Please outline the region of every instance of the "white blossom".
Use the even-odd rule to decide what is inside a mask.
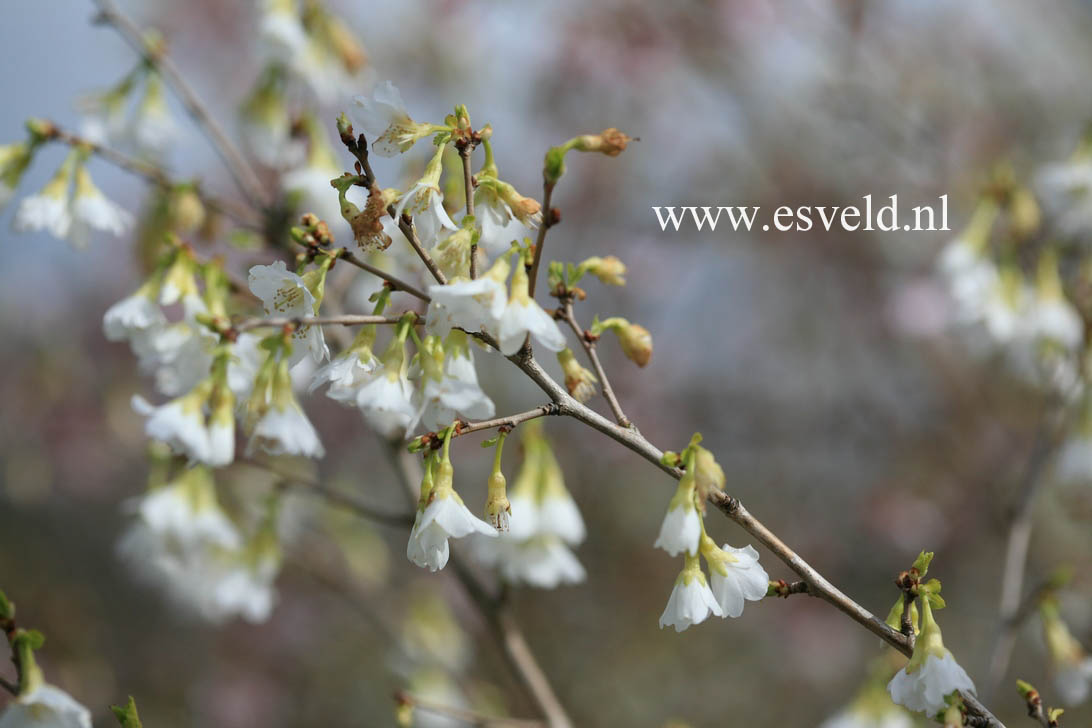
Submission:
[[[93,182],[85,167],[81,165],[77,168],[75,194],[71,215],[72,220],[68,236],[69,240],[78,247],[85,247],[91,230],[108,232],[116,236],[124,235],[133,225],[132,215],[108,199]]]
[[[132,294],[112,305],[105,313],[103,319],[103,329],[105,337],[110,341],[124,341],[144,332],[165,326],[167,322],[162,311],[155,301],[155,292],[152,287],[145,285]]]
[[[498,334],[500,350],[506,356],[510,356],[519,351],[528,335],[538,344],[551,351],[560,351],[566,347],[565,337],[555,320],[544,311],[538,303],[529,296],[528,287],[528,277],[523,265],[517,264],[513,273],[510,294],[498,325]]]
[[[385,81],[374,88],[370,96],[354,96],[353,121],[362,127],[372,144],[372,149],[378,154],[385,157],[392,157],[411,148],[417,140],[441,129],[430,124],[421,124],[413,121],[407,111],[399,90],[389,81]]]
[[[486,275],[473,280],[454,280],[445,285],[434,284],[429,287],[430,302],[426,317],[426,332],[444,338],[454,328],[460,328],[468,332],[477,333],[483,329],[491,333],[496,332],[507,303],[507,292],[503,283],[508,274],[509,265],[504,258],[498,260]]]
[[[39,192],[23,199],[16,210],[13,226],[17,232],[28,232],[45,231],[60,239],[66,239],[72,224],[70,194],[70,183],[75,164],[75,158],[70,156],[53,177]]]
[[[943,644],[940,630],[933,617],[929,599],[925,597],[922,601],[921,627],[910,662],[896,673],[888,685],[888,690],[894,702],[912,711],[923,712],[931,716],[944,709],[946,705],[944,698],[955,691],[975,692],[975,686],[967,674]]]
[[[488,419],[495,415],[495,405],[479,386],[471,351],[464,345],[461,350],[447,353],[443,362],[442,370],[433,375],[426,370],[421,382],[417,412],[407,428],[411,431],[420,423],[430,430],[438,430],[451,423],[457,414],[472,419]]]
[[[725,544],[719,550],[711,540],[706,545],[703,541],[703,552],[709,565],[711,586],[712,591],[725,617],[737,618],[743,613],[745,600],[754,601],[760,600],[766,596],[769,584],[768,574],[758,562],[759,555],[753,547],[735,548]]]
[[[704,621],[709,615],[724,616],[721,608],[709,587],[696,557],[687,557],[687,564],[678,576],[666,607],[659,621],[660,628],[672,625],[678,633],[693,625]]]
[[[293,318],[311,317],[316,315],[316,299],[301,276],[287,270],[284,261],[277,261],[270,265],[256,265],[250,269],[248,279],[250,290],[262,300],[265,314]],[[308,325],[297,328],[293,333],[294,339],[305,344],[313,359],[317,364],[330,356],[321,327]],[[304,352],[294,350],[291,359],[293,364],[299,361]]]
[[[0,715],[0,728],[88,728],[92,726],[90,712],[81,704],[61,689],[46,683],[42,683],[28,691],[17,696]]]
[[[179,138],[179,129],[169,113],[164,94],[162,80],[157,73],[150,73],[147,77],[144,98],[138,106],[135,114],[130,123],[129,136],[140,150],[152,154],[160,154]]]
[[[694,481],[689,471],[680,481],[675,494],[671,500],[654,547],[661,548],[671,555],[676,556],[680,553],[693,554],[697,553],[701,534],[701,520],[694,504]]]
[[[174,452],[187,456],[190,460],[200,462],[209,462],[211,446],[204,408],[210,388],[200,385],[189,393],[159,406],[154,406],[138,395],[132,397],[132,406],[135,411],[148,418],[145,424],[145,430],[148,437],[168,444]]]
[[[443,568],[448,559],[450,538],[461,538],[473,534],[496,537],[497,531],[489,524],[473,515],[452,486],[453,470],[445,449],[444,460],[436,465],[435,486],[429,487],[428,483],[431,473],[426,474],[426,483],[422,487],[423,508],[419,507],[417,516],[407,544],[407,557],[418,566],[435,571]]]

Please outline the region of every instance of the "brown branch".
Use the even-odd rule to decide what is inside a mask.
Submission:
[[[392,202],[386,209],[391,218],[396,220],[400,230],[438,283],[446,285],[446,277],[429,254],[424,248],[418,236],[411,217],[407,215],[398,216],[396,207]],[[376,182],[376,178],[370,163],[367,141],[364,135],[354,136],[351,124],[345,134],[341,136],[342,142],[358,161],[360,174],[363,178],[363,186],[369,190]],[[423,300],[429,300],[427,296],[422,294]]]
[[[94,0],[100,10],[97,20],[108,24],[115,28],[136,52],[166,80],[190,115],[205,134],[221,158],[238,187],[253,205],[262,210],[268,201],[265,189],[256,174],[216,121],[212,117],[206,106],[161,49],[149,44],[143,31],[129,18],[124,14],[113,0]]]
[[[251,318],[240,322],[232,327],[238,333],[264,327],[278,327],[291,326],[297,328],[313,325],[324,326],[354,326],[374,324],[398,324],[401,320],[401,316],[363,315],[341,315],[337,316]]]
[[[532,263],[529,273],[529,294],[533,299],[535,291],[538,273],[547,231],[555,222],[551,205],[552,193],[556,182],[544,181],[544,197],[542,205],[542,221],[540,225],[536,240]]]
[[[541,417],[560,414],[557,407],[553,402],[522,412],[502,417],[471,422],[464,420],[459,420],[455,425],[455,430],[452,434],[453,438],[485,430],[496,428],[502,428],[511,429],[526,421]],[[437,448],[441,446],[443,438],[442,433],[430,432],[415,439],[421,446],[428,445]]]
[[[392,513],[378,509],[350,495],[329,487],[317,480],[284,471],[273,465],[249,458],[238,458],[236,462],[263,470],[277,477],[281,487],[290,488],[322,498],[330,505],[345,509],[362,518],[384,525],[401,528],[407,528],[413,525],[415,518],[413,513]]]
[[[907,636],[892,628],[839,590],[757,519],[749,513],[739,500],[714,490],[707,498],[710,502],[773,553],[808,584],[808,592],[826,601],[906,656],[913,654]],[[644,458],[674,478],[679,480],[683,471],[660,462],[664,453],[646,439],[634,428],[626,428],[614,423],[577,401],[542,369],[528,349],[524,349],[508,358],[530,378],[558,405],[560,414],[570,416],[606,435]],[[989,727],[1003,728],[1003,724],[971,694],[963,695],[965,705]]]
[[[434,702],[403,691],[398,691],[393,698],[401,705],[407,705],[417,710],[453,718],[469,725],[485,728],[540,728],[544,725],[541,721],[489,716],[475,711]]]
[[[301,241],[295,241],[304,248],[315,251],[321,250],[325,253],[338,256],[337,258],[374,275],[387,282],[392,290],[405,292],[425,302],[430,302],[431,298],[428,294],[416,287],[360,259],[352,252],[346,248],[341,248],[334,250],[321,249]]]
[[[107,147],[67,131],[50,121],[45,138],[74,147],[83,147],[96,156],[163,189],[169,189],[177,185],[160,167],[112,148]],[[204,206],[215,213],[221,214],[233,220],[242,227],[259,232],[263,231],[263,226],[251,216],[249,210],[228,201],[220,200],[205,193],[198,189],[196,193]]]
[[[475,214],[474,201],[474,180],[471,168],[471,157],[473,150],[473,145],[464,141],[458,148],[462,163],[465,194],[466,215],[472,218]],[[473,242],[470,250],[469,273],[471,279],[476,279],[478,274],[477,267],[477,242]]]
[[[568,324],[582,345],[599,379],[603,395],[607,402],[618,424],[623,427],[630,427],[631,423],[624,413],[611,385],[597,353],[597,340],[589,336],[587,332],[577,322],[574,313],[571,296],[566,296],[562,300],[561,316]]]
[[[452,569],[445,573],[452,573],[476,606],[482,617],[492,629],[488,630],[498,643],[505,658],[525,689],[542,713],[549,728],[572,728],[572,723],[525,639],[515,619],[508,611],[503,599],[492,597],[469,571],[456,554],[452,553],[449,562]],[[408,497],[415,502],[417,489],[422,477],[419,460],[407,452],[398,441],[388,446],[388,453],[398,473]]]
[[[1037,426],[1032,449],[1015,498],[1011,507],[1005,555],[1000,581],[1001,588],[998,608],[999,622],[992,649],[984,695],[991,698],[1002,682],[1009,665],[1018,627],[1023,620],[1020,616],[1023,588],[1032,528],[1033,507],[1036,493],[1043,481],[1042,475],[1065,425],[1064,421],[1052,433],[1048,415],[1044,415]]]

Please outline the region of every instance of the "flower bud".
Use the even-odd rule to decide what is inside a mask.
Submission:
[[[488,492],[485,510],[486,521],[499,531],[508,531],[511,512],[511,506],[506,494],[506,481],[504,475],[499,471],[495,471],[490,476],[488,482]]]
[[[625,285],[624,276],[627,270],[625,264],[614,255],[603,258],[596,256],[587,259],[580,264],[581,268],[593,274],[603,283],[609,285],[621,286]]]
[[[608,329],[615,331],[625,355],[640,367],[646,366],[651,359],[653,348],[652,340],[650,332],[642,326],[631,323],[622,317],[612,317],[593,325],[593,333],[599,334]]]
[[[578,363],[571,349],[567,348],[557,354],[558,361],[562,368],[565,378],[565,384],[570,394],[580,402],[586,402],[596,394],[595,384],[598,380],[592,372]]]
[[[623,151],[631,140],[629,136],[612,127],[605,130],[599,134],[577,137],[573,148],[579,151],[590,152],[599,152],[611,157],[616,156]]]
[[[205,221],[206,215],[205,208],[195,188],[191,185],[180,185],[171,190],[167,201],[169,225],[172,229],[181,234],[189,234],[201,227]]]

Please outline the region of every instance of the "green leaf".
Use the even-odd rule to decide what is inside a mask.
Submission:
[[[1059,717],[1064,713],[1064,709],[1058,708],[1051,708],[1048,713],[1048,718],[1051,724],[1054,725]]]
[[[934,552],[928,552],[922,551],[913,564],[912,568],[917,570],[920,576],[926,575],[931,562],[934,556]]]
[[[930,606],[934,609],[943,609],[946,605],[945,601],[939,594],[933,593],[926,593],[922,595],[924,599],[928,600]]]
[[[1035,688],[1029,683],[1023,680],[1018,679],[1016,682],[1018,691],[1022,698],[1026,700],[1031,692],[1037,692]]]
[[[6,596],[2,590],[0,590],[0,619],[10,620],[15,618],[15,606]]]
[[[115,706],[111,706],[111,709],[119,723],[124,728],[142,728],[142,724],[140,720],[134,698],[129,696],[127,704],[123,707]]]

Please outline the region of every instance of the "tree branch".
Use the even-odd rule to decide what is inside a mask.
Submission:
[[[285,317],[251,318],[240,322],[232,327],[239,334],[256,328],[292,326],[298,328],[312,325],[325,326],[354,326],[376,324],[398,324],[401,320],[401,316],[365,315],[339,315],[341,316]]]
[[[541,258],[547,231],[555,222],[551,204],[552,194],[555,184],[544,180],[544,197],[542,205],[542,222],[539,227],[531,268],[529,272],[529,297],[534,297]]]
[[[66,131],[49,120],[47,138],[73,147],[84,147],[96,156],[161,188],[168,189],[177,185],[160,167],[112,148],[107,147]],[[197,190],[198,195],[203,205],[213,212],[225,215],[242,227],[262,233],[263,225],[251,217],[248,210],[227,201],[217,199]]]
[[[211,115],[205,105],[163,52],[149,45],[143,31],[129,18],[124,14],[113,0],[93,0],[100,9],[98,20],[114,27],[137,53],[163,77],[174,91],[185,108],[210,141],[240,190],[252,204],[263,210],[268,201],[265,189],[254,171]]]
[[[607,402],[618,424],[623,427],[628,427],[632,424],[625,415],[615,394],[598,356],[597,351],[596,340],[589,338],[588,333],[576,321],[570,294],[562,299],[561,318],[566,321],[583,347],[599,379],[603,395]]]

